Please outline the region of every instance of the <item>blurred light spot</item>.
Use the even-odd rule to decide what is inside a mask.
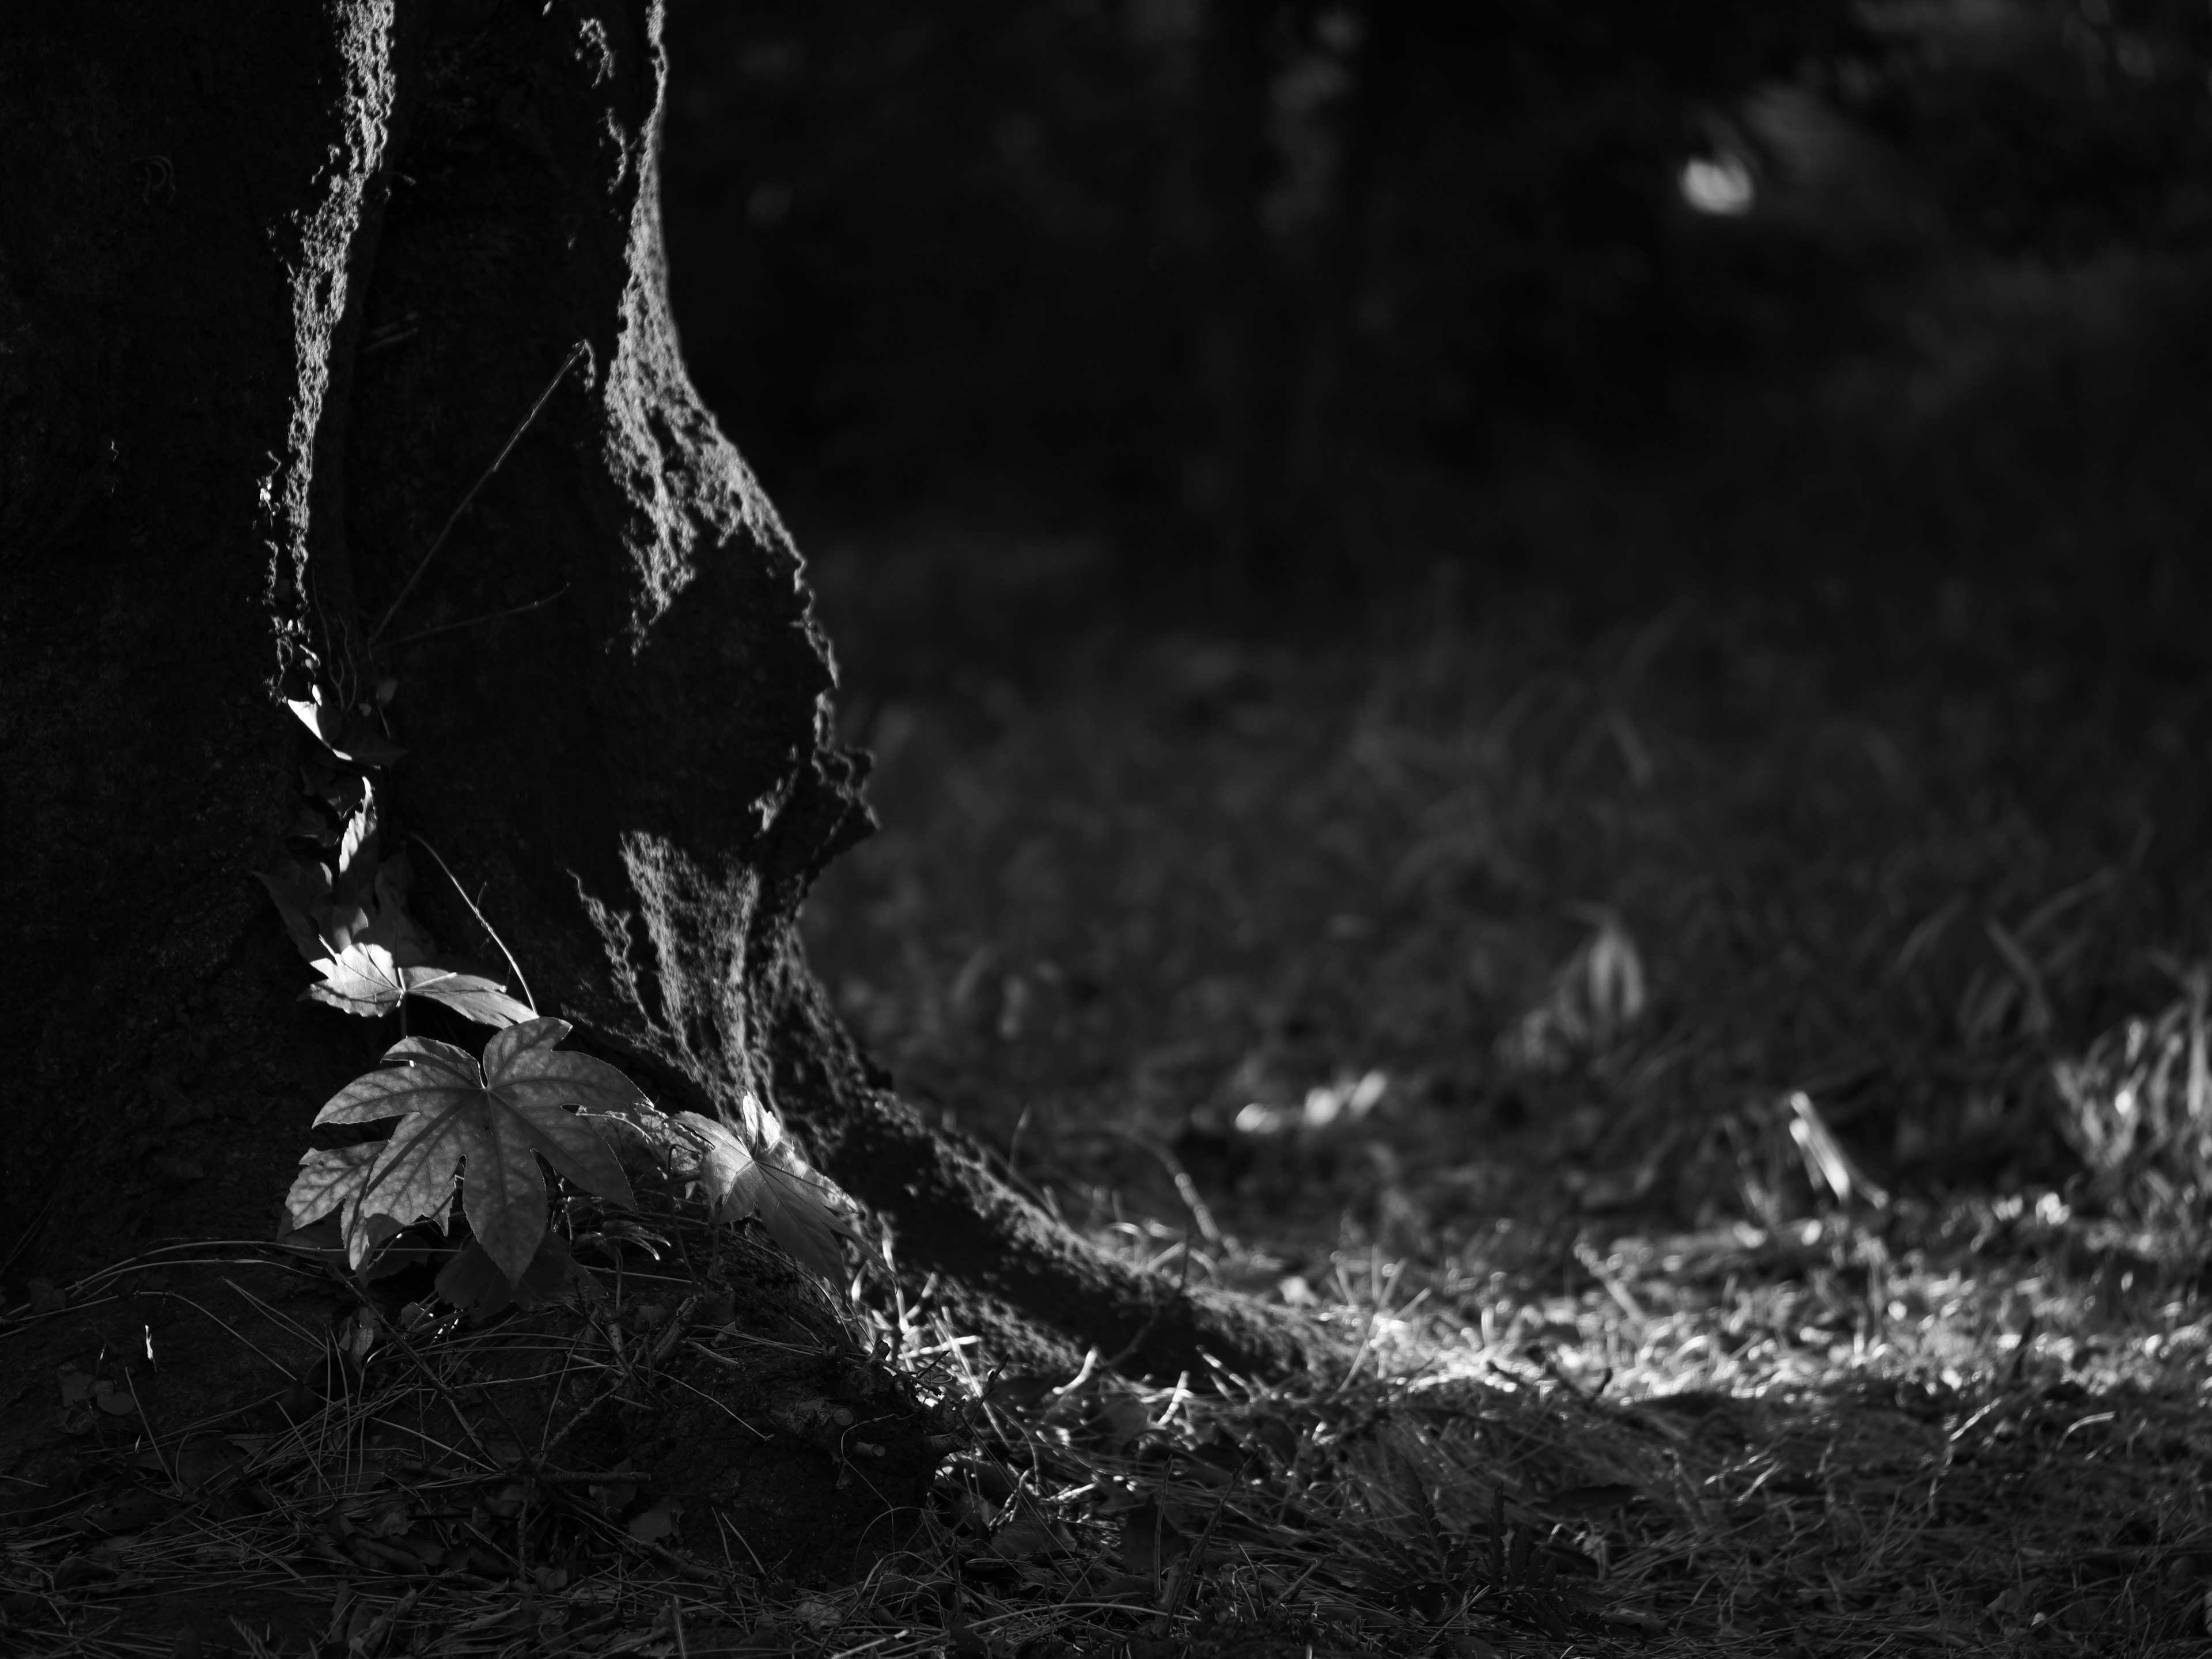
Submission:
[[[1714,158],[1694,158],[1685,163],[1679,182],[1683,199],[1694,211],[1718,216],[1739,216],[1750,210],[1756,191],[1750,171],[1740,157],[1724,154]]]
[[[1282,1109],[1255,1102],[1248,1103],[1240,1109],[1234,1120],[1237,1129],[1247,1134],[1268,1134],[1280,1133],[1291,1125],[1291,1114]]]

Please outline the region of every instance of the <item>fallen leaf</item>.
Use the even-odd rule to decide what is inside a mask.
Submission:
[[[640,1542],[654,1543],[662,1541],[675,1533],[684,1509],[680,1500],[672,1496],[660,1498],[647,1509],[630,1519],[625,1528],[631,1537]]]
[[[696,1138],[702,1146],[699,1180],[710,1213],[720,1220],[755,1219],[796,1262],[826,1279],[841,1280],[845,1267],[838,1240],[859,1237],[848,1216],[849,1200],[829,1181],[811,1170],[782,1136],[781,1122],[748,1093],[741,1101],[741,1126],[751,1133],[752,1146],[728,1125],[693,1112],[676,1113],[674,1120]]]
[[[127,1388],[119,1388],[110,1380],[101,1379],[94,1384],[92,1394],[93,1403],[102,1412],[112,1416],[128,1416],[136,1414],[137,1407]]]

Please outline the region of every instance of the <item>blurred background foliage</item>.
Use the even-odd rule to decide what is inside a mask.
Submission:
[[[1881,562],[2036,580],[2041,572],[2140,638],[2188,601],[2205,518],[2206,283],[2212,226],[2212,13],[2201,0],[1717,0],[1683,9],[1615,0],[1427,6],[1401,0],[675,0],[665,183],[674,299],[695,376],[776,498],[810,533],[927,517],[1094,536],[1111,580],[1263,615],[1427,580],[1439,559],[1505,570],[1583,560],[1615,588],[1691,565],[1738,576]]]

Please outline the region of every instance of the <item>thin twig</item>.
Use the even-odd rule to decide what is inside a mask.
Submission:
[[[582,357],[586,347],[580,341],[572,349],[489,465],[457,505],[367,641],[372,648],[381,637],[394,615],[408,598],[456,524],[487,482],[494,476],[544,406],[562,380]]]
[[[431,854],[480,924],[501,951],[522,993],[522,1000],[536,1013],[535,1000],[516,959],[473,900],[470,897],[441,854],[417,832],[410,832],[410,838]]]
[[[421,630],[390,641],[385,649],[391,650],[434,636],[526,613],[549,605],[565,595],[574,584],[564,584],[562,588],[538,599],[487,614]]]
[[[4,1278],[44,1224],[57,1201],[58,1194],[51,1194],[38,1212],[19,1235],[5,1258],[0,1260],[0,1278]]]

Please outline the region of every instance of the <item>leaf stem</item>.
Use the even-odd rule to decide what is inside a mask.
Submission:
[[[522,993],[522,1000],[537,1013],[536,1002],[517,960],[474,901],[471,898],[441,854],[417,832],[410,831],[410,839],[423,848],[439,865],[479,923],[501,951]]]
[[[586,346],[580,341],[576,343],[489,465],[457,505],[370,635],[368,643],[373,647],[383,635],[396,613],[407,599],[460,518],[488,481],[492,477],[532,423],[561,382],[584,355]]]
[[[386,648],[390,650],[430,637],[529,612],[549,605],[565,595],[573,584],[564,584],[562,587],[540,599],[521,605],[461,621],[442,624],[400,637],[389,642]]]

